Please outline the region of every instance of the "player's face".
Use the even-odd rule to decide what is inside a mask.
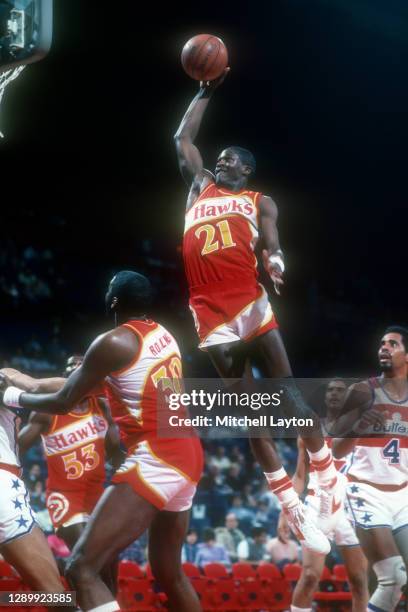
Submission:
[[[327,386],[325,396],[325,400],[326,406],[332,410],[340,410],[342,407],[345,399],[346,389],[347,389],[346,384],[342,381],[331,381]]]
[[[402,337],[399,333],[393,333],[395,332],[384,335],[381,341],[378,354],[381,371],[389,372],[397,370],[407,366],[408,358]]]
[[[228,149],[222,152],[218,158],[215,170],[215,174],[216,184],[220,186],[229,186],[234,184],[237,180],[242,179],[245,173],[243,171],[244,168],[238,155]]]

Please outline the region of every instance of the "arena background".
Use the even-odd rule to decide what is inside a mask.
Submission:
[[[408,57],[408,8],[402,0],[350,0],[283,0],[225,3],[172,3],[166,8],[126,0],[118,5],[87,0],[55,0],[54,43],[49,57],[28,69],[7,91],[0,119],[6,138],[0,142],[2,195],[0,267],[1,361],[35,373],[59,371],[67,353],[83,351],[95,334],[109,327],[102,302],[107,282],[116,270],[128,268],[148,273],[157,288],[156,314],[179,337],[187,375],[210,376],[214,373],[206,356],[199,353],[187,299],[180,249],[186,191],[178,172],[172,137],[197,87],[182,71],[178,57],[185,41],[196,33],[207,32],[222,36],[230,51],[231,74],[211,102],[198,141],[210,168],[214,166],[217,152],[230,143],[250,148],[259,160],[255,186],[276,199],[280,210],[279,229],[287,263],[286,283],[281,298],[272,297],[296,376],[362,375],[375,371],[377,338],[388,323],[407,323],[405,276],[406,254],[406,159],[408,91],[406,68]]]

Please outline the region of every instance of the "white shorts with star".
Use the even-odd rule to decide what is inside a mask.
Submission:
[[[373,486],[364,483],[354,482],[349,482],[347,486],[346,499],[346,506],[348,518],[352,521],[354,525],[366,529],[370,529],[378,527],[387,527],[396,531],[408,526],[408,487],[394,492],[386,491],[382,491]]]
[[[8,471],[0,469],[0,546],[8,543],[15,539],[25,535],[31,531],[35,523],[34,515],[29,502],[29,495],[24,483],[20,478]]]

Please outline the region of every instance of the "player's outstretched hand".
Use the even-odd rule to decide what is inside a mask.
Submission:
[[[227,67],[221,75],[220,77],[211,81],[200,81],[200,88],[202,88],[213,91],[214,90],[222,84],[230,71],[230,67]]]
[[[268,252],[265,248],[262,252],[264,266],[270,277],[274,285],[275,292],[280,296],[280,287],[285,283],[282,277],[283,273],[278,263],[272,263]]]

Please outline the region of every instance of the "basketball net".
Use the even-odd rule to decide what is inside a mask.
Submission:
[[[8,70],[0,74],[0,106],[2,101],[5,90],[9,83],[17,78],[24,69],[26,65],[21,65],[13,69]],[[3,138],[4,136],[0,130],[0,137]]]

